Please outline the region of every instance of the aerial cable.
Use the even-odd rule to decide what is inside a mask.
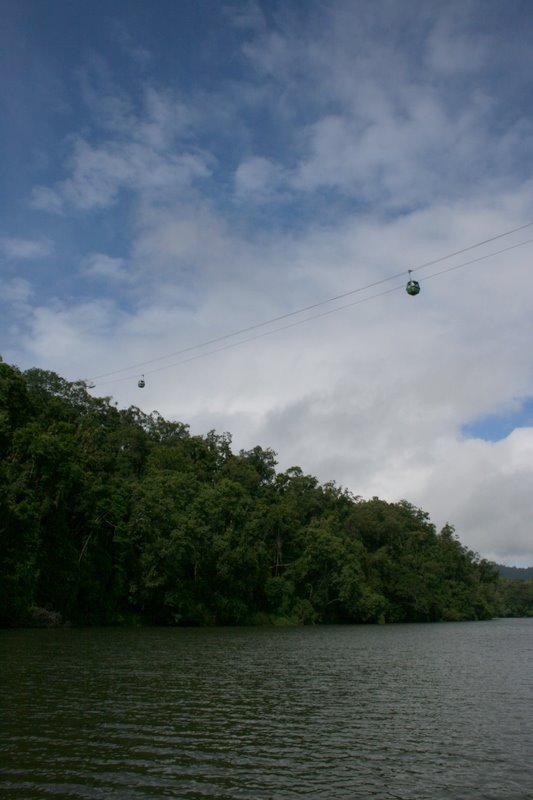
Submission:
[[[144,373],[143,377],[194,361],[272,335],[338,312],[403,289],[405,285],[401,284],[361,299],[356,300],[284,325],[268,331],[262,332],[238,341],[229,343],[208,351],[196,354],[169,364],[155,368]],[[453,271],[518,248],[533,243],[533,238],[458,264],[428,275],[424,280],[427,281]],[[123,377],[104,381],[106,385],[132,380],[135,376],[134,374]],[[183,354],[195,348],[189,348],[178,352],[173,355]],[[400,273],[398,277],[402,277],[405,273]],[[220,337],[217,341],[221,341],[225,337]]]
[[[155,368],[144,373],[144,376],[150,375],[218,353],[289,329],[326,316],[333,314],[337,312],[402,289],[404,285],[399,285],[362,299],[357,300],[329,310],[292,322],[269,331],[259,333],[236,342],[232,342],[206,352],[199,353],[169,364]],[[107,385],[132,380],[136,374],[101,382]],[[180,351],[174,355],[186,352],[187,351]]]
[[[158,357],[134,364],[127,367],[93,376],[89,382],[132,370],[170,358],[238,336],[311,310],[321,306],[367,290],[399,278],[405,274],[405,270],[382,279],[310,305],[278,316],[270,319],[214,338]],[[517,232],[533,225],[533,221],[499,234],[436,259],[424,263],[408,270],[418,272],[431,266],[496,240]]]
[[[459,255],[486,244],[533,226],[533,221],[530,222],[518,227],[499,234],[461,249],[459,250],[423,264],[417,267],[414,267],[407,271],[419,271],[433,265],[453,257]],[[528,242],[523,242],[524,244]]]
[[[188,347],[148,360],[123,368],[94,376],[91,380],[99,379],[131,370],[160,361],[217,343],[224,340],[270,325],[296,315],[301,314],[321,306],[344,298],[353,294],[362,292],[403,276],[405,271],[399,273],[338,295],[307,306],[252,325]]]
[[[499,250],[462,263],[458,265],[454,265],[443,270],[431,274],[424,279],[426,281],[439,276],[466,266],[468,266],[491,257],[516,249],[525,245],[533,243],[533,238],[532,238]]]
[[[167,354],[119,369],[97,375],[90,379],[90,384],[96,380],[132,370],[190,352],[260,328],[306,312],[321,306],[367,290],[400,277],[404,274],[404,271],[327,299],[244,328]],[[483,245],[517,232],[533,225],[533,221],[526,224],[499,234],[454,252],[430,261],[409,270],[409,272],[414,270],[419,271]]]
[[[399,278],[405,275],[405,269],[398,273],[304,307],[252,325],[161,356],[122,368],[97,375],[88,380],[88,384],[92,384],[97,380],[133,370],[143,366],[152,364],[230,339],[289,318],[312,310],[319,307],[367,290]],[[425,263],[409,269],[409,273],[415,271],[419,272],[429,267],[474,249],[532,226],[533,221],[512,229]],[[320,314],[315,316],[309,317],[288,326],[284,326],[254,337],[237,342],[226,347],[195,356],[187,361],[255,339],[319,317],[324,315]],[[533,240],[527,240],[499,251],[485,255],[473,260],[453,267],[436,274],[441,274],[488,258],[529,243]],[[363,300],[333,309],[330,313],[357,304]],[[131,376],[125,378],[105,381],[105,383],[114,383],[120,380],[130,380]],[[152,371],[148,374],[175,366],[175,363]],[[379,293],[364,299],[373,299],[385,293]],[[186,363],[184,360],[176,363]]]

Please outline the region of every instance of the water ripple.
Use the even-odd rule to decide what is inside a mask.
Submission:
[[[532,698],[533,620],[511,620],[468,624],[371,627],[355,626],[310,629],[116,630],[5,631],[0,636],[6,667],[0,676],[3,713],[0,725],[0,788],[6,800],[49,798],[121,799],[158,798],[241,800],[353,799],[438,800],[526,800],[533,797],[532,732],[529,717]]]

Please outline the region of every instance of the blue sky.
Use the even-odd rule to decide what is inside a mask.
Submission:
[[[261,2],[170,1],[3,0],[0,39],[0,158],[0,353],[19,367],[41,366],[71,378],[95,378],[95,392],[190,423],[193,432],[230,431],[236,448],[260,445],[277,450],[280,469],[296,464],[323,480],[335,480],[359,495],[408,499],[428,511],[436,525],[453,522],[462,540],[482,555],[509,563],[533,565],[533,539],[530,488],[533,475],[533,374],[530,350],[533,317],[532,226],[417,273],[423,292],[408,299],[396,275],[533,221],[532,11],[529,2],[425,2],[292,0]],[[180,351],[385,279],[387,283],[317,309],[335,312],[276,333],[282,322],[256,331],[271,334],[245,343],[246,335],[222,341],[235,347]],[[141,373],[146,373],[146,390],[136,388]]]
[[[497,442],[509,436],[516,428],[533,427],[533,398],[529,398],[523,401],[519,400],[513,404],[511,408],[499,413],[479,418],[463,426],[463,432],[467,437],[483,439],[487,441]]]

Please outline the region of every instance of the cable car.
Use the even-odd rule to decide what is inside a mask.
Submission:
[[[420,285],[418,281],[412,279],[411,274],[412,270],[409,270],[409,277],[408,281],[406,285],[406,292],[411,296],[416,296],[420,291]]]
[[[138,387],[142,389],[143,387],[144,389],[145,385],[144,375],[139,379],[138,383]]]

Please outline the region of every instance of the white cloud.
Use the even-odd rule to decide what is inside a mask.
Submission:
[[[308,155],[300,160],[292,181],[295,188],[313,192],[320,188],[333,189],[367,202],[378,201],[382,206],[402,209],[427,204],[436,193],[441,198],[460,195],[482,155],[486,136],[484,121],[486,102],[482,96],[472,96],[468,107],[459,112],[448,109],[432,88],[413,85],[400,103],[398,98],[391,98],[369,105],[357,102],[354,112],[324,116],[312,123],[307,129]],[[512,143],[501,140],[500,156],[505,158],[512,150]],[[376,84],[375,95],[383,94]]]
[[[427,39],[426,46],[426,68],[438,74],[449,76],[455,75],[460,77],[466,74],[479,72],[490,62],[491,48],[495,43],[490,41],[490,37],[478,30],[470,28],[467,34],[465,30],[465,22],[463,10],[458,14],[456,9],[448,9],[446,13],[437,19]]]
[[[235,189],[236,193],[241,199],[245,199],[252,202],[260,202],[265,199],[271,199],[272,194],[279,185],[281,177],[280,172],[280,168],[270,160],[262,157],[248,157],[239,164],[235,173]]]
[[[182,205],[164,210],[145,208],[139,218],[141,228],[134,249],[134,257],[138,270],[145,274],[148,291],[151,297],[168,297],[168,284],[172,282],[175,287],[182,292],[182,299],[187,305],[193,297],[195,303],[202,303],[202,297],[209,298],[214,291],[224,291],[224,286],[230,287],[231,291],[235,290],[235,277],[239,276],[239,294],[244,285],[242,279],[254,284],[254,266],[257,262],[256,249],[238,236],[223,218],[212,211],[207,203],[199,201],[190,205]]]
[[[101,278],[115,282],[127,282],[131,280],[131,276],[128,272],[126,262],[121,258],[116,258],[100,253],[94,253],[84,259],[82,265],[82,274],[87,277],[92,278]]]
[[[49,256],[54,250],[52,243],[44,239],[26,239],[10,237],[2,237],[0,240],[0,249],[7,258],[15,260],[31,260],[43,258]]]
[[[533,428],[515,429],[506,439],[494,443],[477,440],[451,440],[426,478],[425,485],[418,494],[419,503],[430,503],[436,517],[441,520],[448,519],[454,522],[463,541],[474,550],[492,559],[512,563],[531,563],[531,549],[532,525],[530,509],[530,498],[533,475]]]
[[[49,187],[43,186],[36,186],[32,188],[31,195],[29,202],[30,207],[35,209],[53,213],[62,213],[64,204],[60,195],[54,190]]]
[[[30,366],[37,365],[58,371],[57,364],[62,363],[65,377],[76,379],[86,374],[95,363],[116,355],[116,351],[110,345],[117,327],[122,324],[126,316],[112,301],[103,299],[68,305],[56,300],[47,305],[35,305],[28,311],[24,331],[19,334],[18,351],[26,353],[25,359],[30,359]]]
[[[176,196],[196,180],[210,176],[212,158],[196,146],[180,145],[179,135],[188,133],[192,118],[185,106],[166,94],[146,88],[142,113],[136,117],[121,97],[98,98],[98,118],[108,135],[100,145],[93,144],[86,136],[78,135],[71,137],[72,147],[68,163],[70,175],[52,186],[37,186],[33,188],[31,203],[34,208],[55,212],[63,211],[66,204],[84,211],[107,207],[117,202],[119,193],[125,189],[141,193],[155,194],[159,201],[164,191]]]
[[[139,191],[153,191],[169,189],[174,192],[188,185],[196,178],[205,177],[210,173],[205,159],[198,155],[187,153],[163,157],[150,147],[133,142],[125,143],[109,142],[100,147],[94,147],[81,138],[76,141],[72,158],[72,177],[68,178],[57,185],[56,190],[63,199],[79,209],[86,210],[106,207],[114,203],[122,189],[131,189]]]
[[[111,26],[112,33],[119,46],[135,64],[142,68],[148,68],[153,60],[152,53],[146,48],[138,44],[121,23],[113,22]]]
[[[523,163],[531,140],[528,115],[519,104],[503,126],[501,116],[502,99],[488,73],[496,42],[489,36],[478,32],[476,5],[466,11],[457,4],[438,11],[418,6],[416,22],[394,3],[388,3],[379,20],[373,7],[360,3],[340,3],[329,9],[318,7],[304,25],[291,6],[276,18],[276,29],[259,32],[243,49],[250,63],[268,85],[276,86],[269,99],[271,113],[286,127],[295,125],[293,147],[284,186],[311,194],[326,190],[349,197],[359,204],[379,204],[382,209],[403,211],[431,203],[433,199],[463,198],[476,183],[478,191],[492,191],[495,178],[501,185]]]
[[[0,281],[0,301],[8,304],[12,304],[15,308],[20,310],[27,308],[27,305],[34,293],[30,283],[26,280],[21,278],[14,278],[7,281]]]
[[[232,8],[228,7],[223,7],[223,11],[227,16],[231,25],[239,29],[255,31],[264,31],[266,26],[265,18],[261,8],[257,0],[243,0],[239,4]]]

